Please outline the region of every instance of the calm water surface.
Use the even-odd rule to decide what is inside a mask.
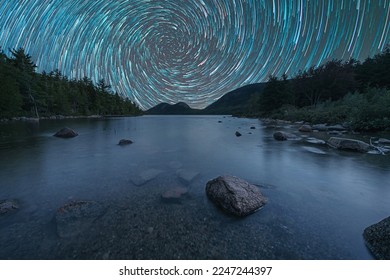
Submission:
[[[144,116],[142,117],[92,120],[73,120],[43,121],[39,123],[16,123],[0,124],[0,199],[17,199],[21,208],[14,213],[0,216],[0,259],[278,259],[372,259],[361,238],[364,228],[390,215],[390,156],[335,151],[303,141],[276,142],[271,135],[276,129],[297,132],[297,126],[270,128],[258,120],[216,116]],[[262,193],[268,197],[268,203],[259,211],[245,218],[240,219],[226,215],[214,206],[205,195],[206,181],[224,174],[235,175],[259,186]],[[72,200],[91,200],[101,203],[105,209],[105,214],[93,222],[82,233],[64,239],[58,236],[54,217],[58,208]],[[178,203],[165,203],[160,195],[170,188],[178,186],[189,188],[189,193]],[[51,136],[65,125],[79,132],[79,136],[72,139],[61,139]],[[178,174],[183,171],[199,174],[190,182],[183,181]],[[140,182],[135,179],[151,170],[158,174],[146,182]],[[116,145],[121,138],[131,138],[135,143],[124,147]],[[234,131],[241,131],[242,137],[235,137]],[[320,138],[326,135],[313,135]]]

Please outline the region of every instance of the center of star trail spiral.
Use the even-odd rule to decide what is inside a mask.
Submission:
[[[298,70],[319,65],[329,59],[344,59],[354,58],[362,60],[383,50],[390,40],[390,0],[316,0],[231,0],[227,1],[213,0],[120,0],[114,1],[98,0],[92,1],[74,0],[0,0],[0,45],[3,49],[23,47],[37,63],[39,72],[57,69],[71,78],[82,79],[85,75],[95,81],[104,78],[119,93],[134,101],[143,109],[149,108],[161,102],[176,103],[182,100],[194,108],[203,108],[231,90],[250,83],[266,81],[269,75],[296,74]]]

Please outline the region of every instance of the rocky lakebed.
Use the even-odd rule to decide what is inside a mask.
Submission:
[[[214,163],[210,154],[210,164],[203,162],[205,169],[197,168],[182,157],[170,156],[155,164],[149,164],[166,153],[177,154],[177,150],[164,148],[148,155],[148,159],[137,157],[149,163],[145,165],[131,165],[131,172],[126,172],[118,179],[122,166],[118,165],[111,171],[94,173],[96,180],[91,184],[101,184],[95,191],[100,195],[66,195],[61,198],[32,201],[26,196],[0,197],[0,259],[344,259],[367,258],[390,259],[390,228],[388,218],[367,225],[351,239],[343,228],[337,229],[337,225],[329,230],[329,217],[349,215],[340,211],[343,202],[337,194],[323,190],[319,192],[304,191],[281,191],[282,186],[270,184],[266,176],[247,176],[247,172],[238,170],[239,176],[234,173],[236,164],[224,172],[221,168],[209,172]],[[236,119],[228,127],[232,135],[226,135],[235,146],[241,139],[254,135],[261,129],[266,137],[264,142],[255,144],[258,149],[273,141],[272,146],[287,143],[291,151],[299,146],[299,153],[310,154],[320,157],[341,153],[344,160],[349,156],[353,159],[362,154],[387,158],[390,150],[390,139],[378,136],[354,134],[341,125],[333,126],[267,121],[258,122]],[[120,137],[115,132],[116,142],[111,142],[111,149],[118,149],[118,156],[138,147],[139,139]],[[84,134],[65,127],[54,136],[65,137],[67,146]],[[213,121],[218,125],[231,122],[232,118],[213,117]],[[361,255],[354,254],[352,249],[358,239],[361,243]],[[69,182],[60,183],[62,189],[76,181],[69,177]],[[286,166],[282,164],[278,169],[281,177]],[[388,159],[381,168],[387,169]],[[240,160],[236,165],[245,168]],[[336,223],[346,223],[335,218]],[[87,193],[94,190],[92,185]],[[334,201],[335,207],[328,203]],[[302,172],[301,177],[308,173]]]

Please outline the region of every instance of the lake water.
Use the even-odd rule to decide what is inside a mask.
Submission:
[[[13,213],[0,216],[0,259],[372,259],[361,238],[364,228],[390,215],[390,156],[335,151],[325,146],[310,144],[303,140],[278,142],[271,136],[276,129],[297,132],[297,127],[292,125],[276,128],[268,127],[259,120],[217,116],[141,116],[143,117],[108,119],[50,120],[33,123],[14,122],[0,125],[0,199],[17,199],[21,207]],[[237,218],[225,214],[206,198],[205,187],[207,181],[225,173],[237,176],[259,186],[260,190],[268,199],[268,203],[259,211],[244,218]],[[105,207],[104,214],[88,225],[81,233],[68,237],[59,237],[56,226],[55,216],[58,208],[74,200],[96,201]],[[188,193],[177,203],[168,203],[160,197],[168,189],[178,186],[188,188]],[[71,139],[62,139],[51,136],[65,125],[79,132],[79,136]],[[121,138],[130,138],[134,143],[127,146],[116,145]],[[188,182],[180,174],[198,175]],[[235,137],[235,131],[241,131],[242,137]],[[310,134],[322,138],[329,136]]]

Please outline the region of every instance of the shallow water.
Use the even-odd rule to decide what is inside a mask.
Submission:
[[[0,124],[0,199],[18,199],[21,208],[13,213],[0,216],[0,259],[310,259],[372,259],[361,238],[364,228],[390,215],[390,156],[335,151],[322,145],[309,144],[306,140],[278,142],[272,138],[273,131],[281,129],[297,133],[297,127],[288,125],[277,128],[269,128],[259,120],[216,116],[144,116],[132,118],[42,121],[38,123],[14,123]],[[214,206],[205,195],[206,181],[224,174],[235,175],[257,185],[269,201],[260,211],[241,219],[226,215]],[[105,214],[97,219],[82,232],[72,237],[62,238],[58,236],[54,217],[58,208],[72,200],[92,200],[101,203],[106,209]],[[187,187],[190,192],[177,203],[167,203],[161,199],[161,193],[175,186]],[[65,125],[79,132],[79,136],[72,139],[61,139],[51,136]],[[187,182],[178,177],[179,170],[199,174],[192,181]],[[140,174],[155,171],[157,175],[147,182],[139,182]],[[116,145],[121,138],[131,138],[135,143],[124,147]],[[324,139],[329,136],[321,134],[309,134]],[[240,131],[241,137],[235,137],[235,131]]]

